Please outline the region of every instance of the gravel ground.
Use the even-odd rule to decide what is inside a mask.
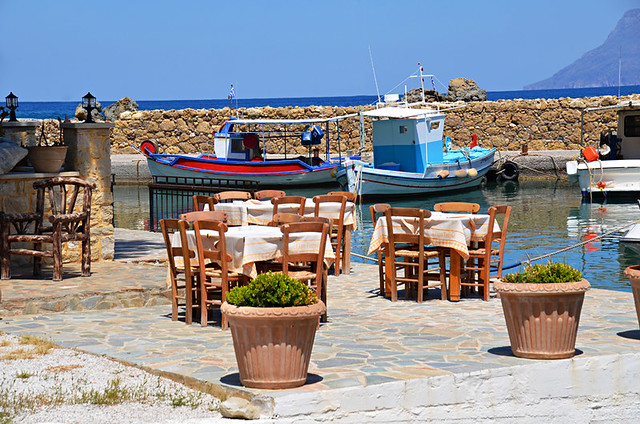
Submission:
[[[0,333],[0,423],[206,423],[227,422],[231,420],[222,418],[218,410],[219,402],[217,398],[188,388],[175,382],[105,358],[72,350],[50,346],[43,339],[26,339]]]

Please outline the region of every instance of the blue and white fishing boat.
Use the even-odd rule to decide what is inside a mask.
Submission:
[[[471,148],[453,149],[450,137],[443,143],[443,134],[445,119],[444,111],[464,106],[419,103],[415,105],[400,103],[394,106],[390,105],[364,112],[364,115],[373,119],[372,128],[373,162],[348,158],[338,169],[336,178],[344,189],[364,197],[394,195],[431,194],[469,189],[479,186],[494,160],[495,148],[490,149],[479,147],[474,137]]]

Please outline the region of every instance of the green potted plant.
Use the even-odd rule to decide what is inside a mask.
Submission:
[[[63,144],[63,137],[61,119],[58,117],[59,131],[59,138],[48,140],[46,134],[45,120],[42,121],[40,132],[37,145],[28,147],[29,152],[28,157],[31,164],[36,172],[49,173],[56,173],[60,171],[65,160],[68,146]]]
[[[630,266],[625,269],[624,274],[629,278],[632,289],[636,311],[639,323],[640,325],[640,265],[633,265],[635,266]]]
[[[550,262],[543,265],[526,266],[522,272],[505,275],[493,285],[500,296],[513,354],[517,357],[543,359],[556,359],[573,357],[575,353],[575,341],[585,292],[591,287],[588,281],[582,278],[581,273],[567,264]]]
[[[297,387],[305,383],[316,330],[319,324],[319,318],[326,311],[326,307],[306,285],[284,274],[268,272],[259,275],[247,285],[236,287],[230,290],[221,308],[222,313],[227,317],[232,336],[241,381],[244,386],[253,388],[278,389]]]

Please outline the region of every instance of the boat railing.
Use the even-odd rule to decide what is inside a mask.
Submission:
[[[149,231],[160,231],[159,223],[161,219],[174,218],[183,213],[193,211],[193,195],[211,195],[225,190],[240,189],[254,193],[258,188],[257,182],[226,180],[211,178],[180,177],[168,176],[154,176],[152,182],[148,183],[149,201],[149,214],[148,227]]]

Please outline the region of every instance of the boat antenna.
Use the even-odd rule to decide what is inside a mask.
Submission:
[[[378,103],[381,103],[380,94],[377,79],[373,61],[371,49],[370,45],[368,46],[369,50],[369,54],[372,68],[373,75],[377,93]]]
[[[618,80],[618,102],[620,98],[620,94],[621,76],[621,48],[619,45],[619,61]]]
[[[419,71],[421,88],[421,93],[422,103],[425,103],[424,87],[424,83],[423,68],[420,62],[418,62],[419,67]]]

